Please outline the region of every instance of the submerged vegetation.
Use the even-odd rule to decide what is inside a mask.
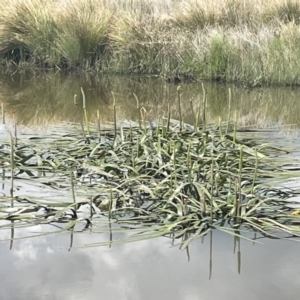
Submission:
[[[0,152],[0,166],[2,170],[2,183],[10,188],[8,193],[0,198],[0,229],[11,229],[11,240],[15,239],[15,229],[40,225],[52,225],[59,228],[56,232],[69,232],[84,231],[109,234],[109,239],[106,244],[133,241],[161,236],[169,236],[173,239],[182,238],[181,249],[186,248],[191,241],[217,229],[242,238],[245,231],[272,238],[290,237],[300,238],[299,203],[295,197],[299,196],[300,191],[291,184],[291,179],[298,178],[299,161],[287,156],[287,150],[263,143],[263,138],[250,136],[237,130],[236,122],[232,123],[230,104],[228,111],[228,122],[214,126],[206,123],[206,99],[204,90],[203,109],[197,112],[193,126],[183,122],[180,114],[179,121],[171,120],[169,110],[166,118],[159,119],[156,125],[146,122],[146,110],[137,103],[140,116],[138,123],[130,122],[116,126],[116,105],[113,106],[114,125],[89,124],[84,102],[84,117],[81,125],[65,126],[47,135],[18,138],[9,132],[9,138],[2,138]],[[24,192],[21,186],[33,187],[33,192]],[[119,238],[120,232],[130,233],[126,238]],[[180,113],[180,94],[178,93],[178,106]]]
[[[249,1],[233,0],[220,1],[190,0],[186,1],[178,0],[158,1],[134,0],[130,1],[118,0],[109,1],[103,0],[92,1],[80,0],[51,1],[39,0],[13,0],[8,3],[1,0],[0,55],[5,65],[30,66],[48,68],[82,70],[95,72],[151,74],[163,76],[167,78],[189,79],[198,78],[235,82],[252,86],[258,86],[262,84],[277,84],[298,85],[300,81],[300,69],[297,63],[300,59],[299,37],[300,7],[298,0],[279,1],[275,0],[264,2],[260,0]]]

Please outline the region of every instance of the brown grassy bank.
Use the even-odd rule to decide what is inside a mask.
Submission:
[[[263,84],[277,84],[296,85],[300,84],[300,69],[298,65],[300,58],[300,1],[292,0],[283,1],[273,0],[267,2],[260,0],[247,1],[235,0],[220,1],[188,0],[170,0],[166,1],[152,0],[115,0],[111,1],[101,0],[68,0],[64,1],[26,0],[14,0],[8,3],[1,0],[0,25],[0,56],[4,65],[23,67],[27,66],[34,67],[81,70],[92,72],[152,74],[163,76],[193,75],[199,78],[241,83],[246,85],[257,86]]]

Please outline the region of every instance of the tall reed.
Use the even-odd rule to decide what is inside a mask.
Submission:
[[[284,84],[293,85],[300,84],[300,70],[294,62],[300,60],[299,39],[300,8],[297,0],[273,0],[266,2],[255,0],[249,2],[241,0],[215,1],[196,0],[162,1],[153,0],[148,2],[144,0],[133,1],[130,5],[122,0],[117,0],[110,2],[102,0],[66,0],[62,2],[41,0],[14,0],[0,3],[0,56],[8,66],[35,66],[47,68],[81,70],[97,72],[153,74],[162,76],[187,75],[192,74],[197,77],[227,82],[237,82],[252,87],[268,84]]]
[[[86,105],[86,99],[84,91],[82,87],[81,86],[81,90],[83,101],[83,107],[84,117],[86,128],[87,135],[90,135],[90,131],[89,124],[88,115]]]
[[[178,86],[177,89],[177,94],[178,104],[179,118],[180,126],[180,130],[182,130],[182,119],[181,104],[181,97],[180,90],[180,86]]]
[[[203,128],[203,132],[207,131],[206,130],[206,108],[207,102],[206,93],[203,82],[202,83],[202,93],[203,91],[202,100],[203,107],[202,110],[202,116]]]
[[[115,140],[117,136],[117,123],[116,108],[116,103],[115,96],[113,92],[110,93],[112,93],[113,101],[113,112],[114,122],[114,126]]]

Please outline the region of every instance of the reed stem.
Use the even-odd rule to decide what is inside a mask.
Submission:
[[[136,94],[133,93],[134,96],[136,100],[138,115],[138,119],[139,129],[141,129],[141,118],[140,109],[140,105],[138,97],[137,98]]]
[[[203,113],[202,117],[203,125],[203,132],[207,131],[206,130],[206,94],[203,82],[202,83],[203,100]]]
[[[115,140],[117,136],[117,127],[116,112],[116,103],[115,96],[113,92],[114,91],[111,91],[113,99],[113,104],[114,120],[114,126]]]
[[[229,98],[228,111],[227,121],[226,134],[227,135],[229,130],[231,115],[231,99],[232,101],[231,96],[231,88],[228,89],[229,94]]]
[[[88,115],[86,107],[86,99],[84,91],[82,87],[81,86],[81,91],[83,99],[83,106],[84,116],[86,128],[87,135],[90,135],[90,132],[88,119]]]
[[[98,134],[98,138],[100,144],[101,141],[101,132],[100,117],[100,113],[98,109],[97,111],[97,122]]]
[[[236,143],[236,139],[237,129],[237,112],[235,109],[235,115],[234,126],[234,130],[233,143]]]
[[[211,176],[210,180],[211,188],[211,206],[210,213],[211,225],[213,222],[213,200],[214,202],[213,196],[214,188],[213,190],[214,184],[214,159],[212,153],[211,155]]]
[[[75,191],[74,186],[74,175],[72,170],[70,173],[71,182],[71,186],[72,192],[73,203],[76,203]]]
[[[240,210],[242,199],[242,189],[241,185],[242,179],[243,159],[243,146],[241,146],[240,151],[239,166],[238,183],[238,188],[239,196],[237,200],[237,217],[240,217]]]
[[[10,194],[12,201],[12,208],[13,206],[14,188],[14,170],[15,166],[14,155],[14,147],[13,138],[11,132],[7,129],[8,132],[10,137],[10,156],[11,174],[11,183]]]
[[[169,132],[170,128],[170,121],[171,115],[170,108],[170,104],[168,101],[168,113],[167,122],[167,126],[166,131]]]
[[[143,123],[144,130],[146,133],[146,112],[147,112],[145,108],[143,106],[140,110],[141,118],[142,123]]]
[[[209,281],[212,277],[212,273],[213,257],[213,234],[211,229],[210,234],[210,252],[209,267]]]
[[[256,161],[255,165],[255,169],[252,185],[251,190],[251,194],[254,194],[254,190],[255,184],[257,178],[258,166],[258,152],[256,148],[255,151],[255,157]]]
[[[181,104],[181,96],[180,91],[181,87],[179,86],[178,85],[177,90],[178,106],[179,114],[180,128],[180,132],[182,129],[182,119]]]

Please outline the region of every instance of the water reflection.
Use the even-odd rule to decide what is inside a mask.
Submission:
[[[163,238],[144,241],[129,244],[115,245],[111,248],[75,248],[89,242],[93,242],[108,238],[101,235],[78,234],[74,236],[74,248],[68,253],[70,234],[45,236],[38,239],[16,240],[13,249],[9,252],[9,244],[0,242],[1,259],[0,257],[1,293],[3,299],[109,299],[207,299],[292,299],[299,289],[299,274],[297,267],[300,262],[298,244],[282,240],[275,241],[263,239],[264,245],[258,244],[252,245],[249,241],[239,240],[239,252],[243,252],[243,270],[237,259],[237,253],[233,253],[233,237],[214,231],[212,241],[213,247],[211,251],[209,237],[202,244],[200,239],[194,241],[190,246],[190,261],[188,261],[186,255],[176,247],[170,247],[170,240]],[[9,237],[9,233],[2,230],[0,234],[1,239]],[[212,264],[212,275],[209,281],[209,269]],[[213,263],[209,263],[212,251],[213,257]],[[37,227],[32,231],[38,231],[42,229]]]
[[[180,240],[171,248],[171,239],[161,238],[120,245],[113,244],[112,247],[80,248],[84,245],[108,241],[112,238],[110,233],[89,233],[76,228],[59,234],[43,235],[37,238],[23,239],[27,236],[57,230],[57,228],[38,225],[26,228],[4,229],[0,230],[0,240],[8,239],[0,244],[0,250],[2,254],[0,258],[1,294],[4,299],[144,299],[239,299],[291,299],[298,292],[300,276],[297,267],[300,262],[299,245],[285,240],[263,240],[264,245],[251,243],[238,237],[232,237],[217,231],[212,232],[202,240],[198,239],[189,245],[185,252],[179,250]],[[12,75],[3,74],[0,78],[1,90],[1,100],[5,105],[6,113],[19,124],[28,125],[46,125],[66,121],[79,122],[82,118],[82,108],[74,106],[73,99],[75,93],[82,102],[80,87],[84,89],[88,103],[88,111],[91,119],[95,121],[97,109],[103,121],[112,121],[112,90],[116,97],[119,119],[126,118],[136,120],[138,112],[133,92],[147,112],[147,117],[151,120],[166,114],[169,102],[172,118],[178,118],[177,86],[171,85],[159,79],[134,77],[96,78],[47,73],[31,76],[16,73]],[[260,89],[248,91],[231,86],[232,98],[232,111],[236,110],[240,123],[244,125],[268,126],[274,123],[299,124],[300,106],[298,99],[300,91],[288,88],[274,89]],[[209,121],[226,120],[228,113],[228,86],[204,83],[208,102],[207,116]],[[182,85],[182,110],[185,121],[193,124],[195,113],[202,104],[203,87],[199,84]],[[53,196],[49,190],[45,188],[39,194],[45,198]],[[2,182],[3,193],[9,194],[8,183]],[[23,185],[17,182],[17,195],[23,193]],[[113,239],[123,238],[121,233],[114,233]],[[33,186],[32,190],[37,197],[39,193]],[[12,237],[17,239],[12,242]]]
[[[44,125],[68,121],[77,122],[82,119],[82,110],[81,105],[82,97],[80,89],[82,86],[86,95],[89,117],[91,121],[96,121],[96,111],[99,110],[101,122],[113,121],[112,90],[115,96],[117,108],[117,115],[119,119],[125,119],[137,120],[139,112],[134,94],[139,98],[140,106],[146,108],[146,118],[151,121],[161,116],[166,116],[169,104],[172,118],[178,119],[177,86],[170,84],[159,78],[135,77],[105,77],[97,78],[89,76],[69,75],[58,73],[50,73],[32,74],[20,73],[10,74],[2,73],[0,77],[0,101],[4,103],[6,113],[19,124],[28,125]],[[209,122],[221,120],[227,120],[228,112],[228,96],[230,87],[232,96],[232,119],[235,111],[240,124],[244,125],[267,126],[277,124],[299,124],[300,104],[298,100],[300,96],[300,89],[285,87],[248,90],[231,86],[227,86],[214,83],[204,83],[207,99],[207,117]],[[201,83],[181,84],[182,112],[184,120],[193,125],[197,111],[202,109],[202,101],[203,93]],[[76,93],[78,95],[79,105],[75,107],[73,98]]]

